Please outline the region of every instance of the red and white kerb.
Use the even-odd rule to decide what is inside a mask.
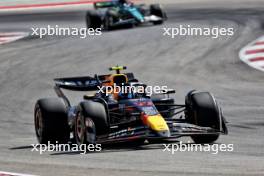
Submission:
[[[252,67],[258,70],[263,71],[264,71],[264,36],[263,36],[252,42],[240,50],[239,55],[240,59],[247,64]]]

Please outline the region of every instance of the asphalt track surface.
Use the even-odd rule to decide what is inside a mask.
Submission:
[[[149,26],[126,30],[120,30],[104,33],[99,37],[90,37],[86,39],[81,39],[77,37],[45,37],[44,39],[30,38],[6,45],[0,46],[0,164],[0,170],[41,175],[109,175],[124,175],[128,176],[137,175],[202,175],[264,175],[264,137],[264,110],[263,87],[264,73],[253,69],[241,62],[238,57],[238,50],[251,41],[263,34],[263,3],[250,1],[250,3],[226,4],[219,2],[215,5],[203,5],[199,6],[194,4],[183,5],[165,5],[169,19],[163,26]],[[76,153],[45,153],[41,155],[36,152],[31,152],[30,144],[36,143],[33,122],[33,109],[35,101],[39,98],[55,96],[52,87],[54,77],[89,75],[96,73],[107,73],[107,68],[114,64],[127,65],[130,71],[134,72],[139,79],[153,85],[166,85],[177,90],[177,102],[183,102],[185,94],[192,89],[211,91],[217,98],[229,123],[229,135],[220,137],[217,143],[234,144],[234,152],[220,152],[216,155],[205,152],[177,152],[173,155],[167,152],[162,152],[163,145],[150,145],[138,148],[110,148],[98,153],[91,153],[84,155]],[[0,25],[1,31],[28,31],[32,24],[37,26],[54,25],[84,27],[84,13],[78,13],[18,15],[0,16]],[[226,27],[234,27],[236,34],[232,37],[222,37],[218,39],[207,37],[197,36],[169,38],[162,35],[162,27],[176,27],[181,24],[186,24],[211,27],[215,25]],[[191,139],[185,138],[181,140],[187,141]]]

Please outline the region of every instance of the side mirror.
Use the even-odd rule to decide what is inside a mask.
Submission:
[[[136,78],[129,80],[129,82],[139,82],[138,79],[134,79]]]
[[[175,94],[177,92],[173,89],[171,89],[167,91],[167,94]]]
[[[167,90],[163,90],[163,94],[175,94],[177,92],[173,89],[169,89]]]

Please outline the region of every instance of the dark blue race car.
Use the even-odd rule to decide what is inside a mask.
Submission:
[[[132,142],[135,144],[143,144],[147,142],[158,142],[183,136],[190,136],[197,143],[210,143],[216,141],[220,134],[227,134],[227,129],[226,122],[221,110],[212,94],[208,92],[191,91],[186,96],[186,100],[184,104],[175,104],[174,99],[168,96],[176,91],[167,89],[158,94],[152,95],[147,94],[147,88],[145,84],[141,83],[134,77],[133,73],[121,73],[119,72],[127,67],[116,66],[109,69],[117,72],[112,74],[81,77],[61,78],[55,79],[55,90],[59,98],[48,98],[40,99],[36,102],[35,109],[34,118],[36,134],[37,138],[40,143],[56,142],[65,143],[72,141],[78,144],[93,144],[97,143],[102,144],[122,142]],[[62,89],[74,91],[83,91],[87,93],[82,98],[79,98],[79,103],[73,105]],[[133,88],[132,91],[118,91],[118,94],[114,91],[106,92],[103,88],[112,88],[117,91],[115,84],[124,90],[128,88]]]
[[[86,17],[87,28],[102,28],[106,30],[109,30],[120,27],[131,27],[142,24],[147,23],[152,23],[155,25],[162,24],[167,18],[166,14],[163,10],[159,4],[153,4],[148,7],[144,4],[136,5],[132,3],[122,0],[112,1],[100,2],[94,3],[95,10],[88,11]]]

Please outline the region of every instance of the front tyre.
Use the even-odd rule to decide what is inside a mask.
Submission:
[[[163,10],[159,4],[154,4],[150,5],[150,14],[153,15],[154,15],[161,18],[161,20],[155,21],[153,23],[154,25],[158,25],[163,24],[164,20],[166,20],[167,17],[165,12]]]
[[[192,93],[187,94],[185,104],[186,102],[186,111],[185,113],[187,122],[193,124],[204,127],[210,127],[216,130],[220,131],[221,117],[218,106],[214,98],[210,93],[206,92],[192,92]],[[219,134],[207,134],[205,135],[195,135],[191,136],[191,137],[195,143],[211,143],[217,140],[219,136]]]

